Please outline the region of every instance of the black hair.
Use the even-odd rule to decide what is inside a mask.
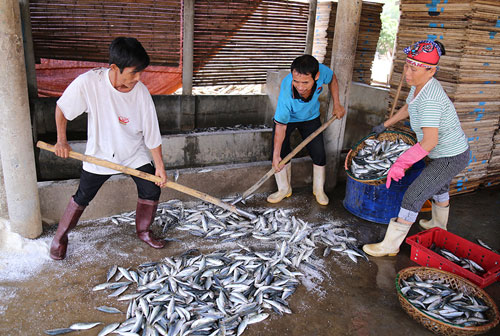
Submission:
[[[441,52],[441,56],[445,55],[446,54],[444,45],[439,41],[434,41],[434,43],[436,43],[438,45]]]
[[[120,70],[120,74],[127,67],[133,67],[135,72],[139,72],[145,69],[150,64],[150,59],[146,51],[141,44],[136,38],[128,37],[116,37],[111,43],[109,49],[109,64],[115,64]]]
[[[312,78],[315,79],[317,72],[318,74],[319,68],[319,63],[316,58],[310,55],[306,54],[296,58],[292,63],[290,68],[291,72],[296,71],[299,73],[304,75],[311,74]]]

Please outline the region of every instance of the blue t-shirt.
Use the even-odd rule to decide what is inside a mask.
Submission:
[[[319,64],[319,77],[316,83],[316,87],[312,97],[308,102],[304,102],[301,98],[293,98],[292,77],[291,73],[286,76],[282,81],[276,111],[274,117],[275,121],[282,124],[287,124],[291,122],[300,122],[312,120],[316,118],[320,115],[320,103],[318,99],[323,89],[323,84],[329,84],[332,80],[334,72],[323,64]]]

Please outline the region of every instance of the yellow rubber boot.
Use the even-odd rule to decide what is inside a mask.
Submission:
[[[372,256],[378,257],[383,256],[394,256],[398,254],[400,245],[403,241],[408,233],[411,227],[411,225],[400,223],[396,221],[396,218],[392,218],[389,224],[383,241],[379,243],[371,244],[367,244],[363,246],[363,251],[368,254]]]
[[[431,220],[420,220],[419,223],[420,227],[424,229],[428,229],[438,227],[442,229],[447,230],[447,225],[449,214],[449,205],[445,207],[438,206],[432,201],[432,216]]]
[[[267,201],[270,203],[278,203],[283,199],[292,195],[292,191],[290,183],[291,177],[291,163],[289,163],[279,172],[274,174],[278,188],[278,191],[268,196]]]
[[[325,166],[323,166],[313,165],[313,195],[315,195],[316,199],[317,202],[321,205],[326,205],[330,202],[327,196],[324,192],[325,174]]]

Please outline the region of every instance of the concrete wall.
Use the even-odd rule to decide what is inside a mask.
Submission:
[[[231,126],[238,124],[271,124],[275,106],[279,92],[278,86],[269,81],[268,86],[271,93],[268,100],[267,95],[230,96],[155,96],[154,99],[157,109],[160,126],[164,135],[162,145],[164,161],[167,169],[197,167],[250,162],[265,161],[270,158],[272,147],[272,132],[270,128],[250,130],[205,132],[169,134],[173,132],[191,130],[197,125],[201,128]],[[360,139],[368,134],[372,126],[383,120],[387,107],[388,90],[374,88],[364,84],[352,83],[351,104],[348,112],[344,144],[344,148],[350,148]],[[38,156],[39,180],[57,180],[78,178],[82,162],[70,159],[64,160],[47,151],[39,151]],[[49,133],[55,132],[55,124],[53,115],[56,99],[52,98],[36,99],[38,128]],[[86,116],[83,115],[68,124],[68,131],[73,139],[86,139]],[[73,150],[83,153],[85,149],[85,140],[71,141]],[[320,97],[322,114],[326,113],[326,106],[328,99],[327,89]],[[292,138],[292,146],[296,146],[302,140],[297,131]],[[296,157],[302,157],[307,155],[305,148]],[[280,76],[286,75],[288,71],[283,71]],[[194,110],[188,110],[188,106],[194,107]],[[280,79],[275,77],[275,82]]]
[[[195,96],[175,95],[153,96],[154,101],[162,134],[166,134],[192,130],[196,128],[202,128],[232,126],[240,124],[246,125],[250,124],[261,125],[265,124],[265,117],[268,106],[268,98],[266,94],[260,95],[229,95],[207,96],[203,95]],[[39,137],[56,134],[56,128],[54,114],[57,98],[35,98],[34,105],[36,120],[36,127]],[[67,129],[74,139],[86,139],[87,123],[87,118],[85,113],[69,123]]]
[[[153,96],[162,134],[169,134],[192,130],[196,128],[225,127],[239,125],[265,125],[272,126],[272,120],[278,99],[281,80],[289,71],[269,72],[267,86],[268,94],[256,95],[222,95],[212,96],[208,95],[188,96],[179,95]],[[382,120],[387,110],[388,98],[388,90],[357,83],[352,83],[346,131],[345,143],[349,144],[362,133],[369,130]],[[57,98],[36,98],[34,104],[38,137],[43,138],[49,135],[54,135],[56,131],[54,112]],[[85,113],[68,124],[68,131],[73,139],[85,140],[87,123]],[[327,108],[328,98],[328,88],[320,95],[321,111],[323,116]]]
[[[271,129],[209,132],[169,135],[162,136],[162,143],[163,159],[167,169],[197,167],[216,165],[264,161],[269,160],[271,148]],[[39,156],[40,180],[56,180],[78,178],[82,162],[72,159],[62,159],[47,151],[40,151]],[[86,141],[69,141],[73,151],[84,153]]]

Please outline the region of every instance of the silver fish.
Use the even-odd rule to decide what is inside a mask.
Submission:
[[[386,175],[391,166],[402,153],[412,146],[407,144],[401,139],[394,141],[384,140],[380,141],[376,139],[365,139],[363,146],[352,159],[350,163],[350,172],[357,178],[364,180],[368,180],[382,177]]]

